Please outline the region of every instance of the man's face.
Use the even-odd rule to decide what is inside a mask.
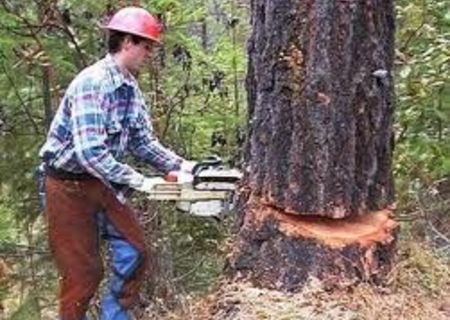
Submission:
[[[128,70],[132,73],[137,73],[141,69],[143,65],[149,62],[152,56],[153,50],[155,47],[155,43],[150,40],[144,40],[136,44],[131,41],[131,39],[126,39],[124,45],[126,56],[126,66]]]

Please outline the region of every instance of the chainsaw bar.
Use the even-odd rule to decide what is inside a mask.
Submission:
[[[169,201],[188,201],[217,200],[222,200],[228,197],[229,192],[225,191],[209,190],[196,190],[189,187],[185,185],[177,183],[172,183],[169,182],[161,184],[155,186],[153,191],[149,192],[147,195],[148,199],[152,200]]]

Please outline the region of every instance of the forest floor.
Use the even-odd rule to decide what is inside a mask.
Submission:
[[[448,256],[437,257],[435,251],[421,242],[410,239],[399,242],[398,260],[395,267],[392,271],[385,286],[381,287],[363,283],[331,292],[324,290],[318,281],[311,280],[301,293],[284,293],[279,291],[256,288],[247,283],[235,283],[224,279],[218,280],[214,286],[210,288],[208,294],[198,295],[180,294],[178,298],[180,307],[170,312],[164,301],[155,301],[138,320],[439,320],[450,319],[450,260]],[[41,303],[40,312],[36,300],[29,300],[23,310],[11,318],[0,312],[0,319],[29,320],[53,320],[57,318],[57,310],[56,299],[46,299],[48,303],[45,308]]]
[[[176,297],[178,307],[174,310],[167,310],[167,301],[155,299],[143,316],[139,317],[135,320],[439,320],[450,319],[450,243],[424,241],[430,237],[412,235],[424,233],[420,228],[409,233],[406,226],[398,244],[398,254],[396,263],[384,286],[374,286],[367,282],[331,292],[324,289],[318,281],[312,279],[301,293],[289,293],[253,287],[250,283],[233,282],[223,278],[215,280],[211,278],[212,285],[207,294],[193,294],[180,290],[180,294]],[[43,278],[47,288],[32,282],[17,282],[7,294],[0,291],[0,320],[57,320],[56,277],[54,270],[49,264],[51,260],[47,256],[45,269],[53,276],[49,278],[48,274],[35,274],[35,278]],[[449,239],[450,233],[450,218],[445,210],[445,217],[440,224],[435,223],[443,233],[439,233],[441,238]],[[29,286],[39,288],[35,296],[29,295],[25,298],[27,292],[24,288]],[[20,310],[11,315],[17,309],[19,301],[23,302]],[[0,281],[2,267],[0,263]],[[13,297],[10,292],[16,293]]]
[[[450,319],[450,265],[441,259],[437,259],[427,248],[417,244],[403,243],[400,248],[399,258],[396,266],[389,277],[387,285],[383,287],[377,287],[364,283],[348,288],[331,292],[327,292],[321,287],[319,282],[312,280],[302,293],[285,293],[277,291],[256,288],[247,283],[229,283],[223,280],[208,296],[192,300],[186,299],[183,303],[183,307],[174,312],[163,315],[149,311],[144,320],[164,320],[293,320],[439,320]]]

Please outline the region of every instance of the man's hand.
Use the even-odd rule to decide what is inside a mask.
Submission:
[[[177,170],[179,171],[173,171],[169,172],[166,178],[167,181],[171,181],[179,183],[188,183],[192,182],[194,178],[192,174],[188,172],[181,170]]]
[[[159,184],[163,184],[167,182],[161,177],[151,177],[153,178],[144,177],[143,181],[141,185],[135,187],[135,189],[141,192],[144,192],[149,193],[153,191],[154,191],[154,187]]]

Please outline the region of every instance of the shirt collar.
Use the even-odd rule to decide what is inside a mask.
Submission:
[[[124,74],[117,63],[116,62],[111,54],[107,54],[103,60],[106,66],[106,67],[110,74],[112,83],[115,88],[118,88],[124,84],[132,87],[136,87],[137,83],[135,77],[131,74],[130,73]]]

